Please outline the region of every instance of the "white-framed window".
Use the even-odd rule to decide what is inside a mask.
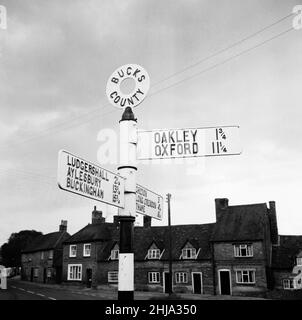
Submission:
[[[47,271],[47,278],[51,278],[51,276],[52,272],[50,268],[48,268]]]
[[[249,284],[254,284],[255,282],[255,270],[251,269],[246,269],[242,270],[236,270],[236,283]]]
[[[151,283],[160,283],[160,273],[158,272],[148,272],[148,282]]]
[[[237,244],[239,245],[234,245],[234,256],[237,257],[252,257],[253,255],[253,248],[252,244]]]
[[[148,259],[159,259],[160,257],[160,249],[149,249],[148,252]]]
[[[297,266],[302,266],[302,257],[297,257],[296,260]]]
[[[113,249],[112,251],[111,249],[110,259],[113,260],[118,260],[119,256],[119,250],[117,249]]]
[[[84,244],[83,247],[83,256],[85,257],[89,257],[91,254],[91,244]]]
[[[177,272],[176,271],[175,276],[176,283],[187,283],[188,281],[188,274],[185,272]]]
[[[76,257],[77,253],[77,245],[70,245],[69,256],[70,257]]]
[[[111,283],[118,283],[118,271],[109,271],[108,274],[108,282]]]
[[[183,249],[182,250],[182,259],[195,259],[196,257],[196,249],[194,248],[185,248]]]
[[[39,276],[39,268],[34,268],[33,276],[36,278]]]
[[[42,259],[40,260],[44,260],[44,251],[42,251],[41,254],[40,258]]]
[[[52,260],[53,258],[53,250],[50,250],[49,253],[48,259]]]
[[[81,281],[82,279],[82,264],[68,264],[68,280],[74,280]]]
[[[283,279],[283,288],[286,289],[291,290],[289,289],[294,289],[294,283],[293,279]]]

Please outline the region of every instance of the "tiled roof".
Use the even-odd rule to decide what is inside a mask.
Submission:
[[[212,241],[231,241],[254,240],[260,240],[264,239],[265,235],[265,230],[268,225],[267,207],[265,203],[261,204],[243,205],[235,206],[231,206],[227,207],[226,211],[222,214],[218,220],[215,225],[213,234]]]
[[[54,233],[50,233],[43,235],[41,235],[34,239],[22,252],[25,253],[34,252],[38,251],[49,250],[57,248],[61,246],[63,241],[67,239],[67,238],[71,236],[66,232],[52,232]]]
[[[214,224],[197,224],[195,225],[181,225],[171,226],[172,242],[172,259],[179,259],[183,246],[189,241],[192,245],[196,246],[196,250],[200,249],[197,259],[210,259],[210,238],[214,225]],[[134,251],[136,260],[144,260],[148,250],[153,241],[156,243],[160,243],[164,244],[165,250],[161,258],[163,260],[167,260],[169,256],[168,246],[169,242],[169,229],[166,225],[162,227],[149,227],[151,228],[136,227],[134,235]],[[140,245],[135,246],[136,243]]]
[[[272,260],[272,264],[273,268],[278,269],[286,269],[290,270],[294,267],[296,260],[295,262],[295,257],[299,254],[302,249],[302,236],[291,236],[285,235],[287,236],[280,235],[280,245],[278,246],[274,246],[273,249]]]
[[[110,240],[112,239],[112,235],[113,233],[118,231],[118,226],[112,223],[98,223],[96,224],[89,224],[74,234],[63,243],[79,243],[89,241],[89,242],[96,241],[101,241]]]

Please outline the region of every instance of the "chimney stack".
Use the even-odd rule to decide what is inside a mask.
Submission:
[[[219,198],[215,199],[216,219],[216,222],[218,222],[223,214],[226,214],[229,204],[229,200],[226,198]]]
[[[92,224],[96,224],[103,223],[105,222],[105,218],[102,215],[102,211],[98,211],[96,208],[96,206],[94,206],[94,210],[92,212]]]
[[[119,222],[119,216],[118,215],[114,215],[113,217],[113,221],[114,225],[118,226]]]
[[[151,224],[152,218],[149,216],[144,215],[143,218],[143,225],[146,229],[147,228],[151,227]]]
[[[277,223],[276,210],[275,201],[269,201],[269,206],[268,213],[270,225],[271,239],[273,245],[278,245],[279,243],[279,239]]]
[[[67,220],[61,220],[61,223],[59,227],[59,232],[67,232]]]

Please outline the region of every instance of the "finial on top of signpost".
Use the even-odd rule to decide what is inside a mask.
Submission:
[[[132,120],[136,122],[137,122],[137,118],[135,118],[134,114],[131,108],[132,107],[126,107],[126,109],[124,111],[122,115],[122,120],[121,118],[120,122],[123,121],[127,121]]]

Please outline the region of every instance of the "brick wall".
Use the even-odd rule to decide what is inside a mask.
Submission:
[[[91,242],[91,253],[89,257],[86,257],[83,255],[84,243],[77,243],[77,253],[76,257],[69,257],[70,249],[70,245],[63,245],[63,263],[62,278],[63,282],[67,282],[71,284],[87,284],[87,269],[92,269],[92,288],[97,286],[97,247],[99,242]],[[68,280],[68,264],[82,264],[82,280]]]
[[[224,269],[226,270],[230,270],[231,274],[231,279],[232,295],[239,295],[251,294],[255,293],[267,291],[266,263],[266,256],[265,247],[262,241],[252,242],[253,248],[253,257],[234,257],[234,243],[215,243],[214,246],[215,271],[216,283],[216,291],[218,295],[220,292],[219,287],[219,283],[218,270]],[[236,282],[236,271],[241,269],[255,269],[255,284],[240,284]]]
[[[56,269],[53,265],[53,259],[49,259],[49,251],[44,251],[44,256],[41,260],[41,251],[38,252],[22,254],[21,258],[22,264],[22,273],[21,275],[23,280],[31,281],[31,277],[32,269],[38,269],[38,274],[32,278],[33,282],[39,282],[41,283],[45,281],[47,283],[55,283],[56,275]],[[51,277],[47,277],[47,274],[50,272]],[[44,280],[44,272],[46,273],[46,276]]]

